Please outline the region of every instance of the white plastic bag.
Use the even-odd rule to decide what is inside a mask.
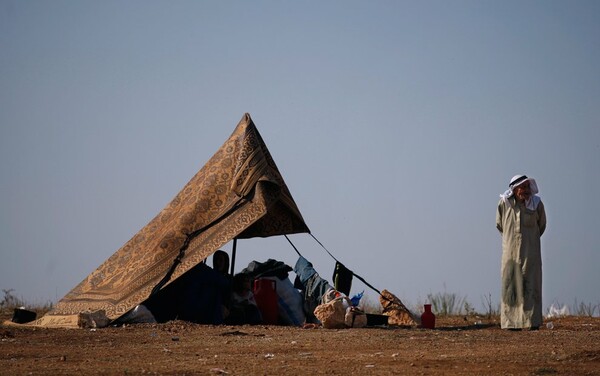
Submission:
[[[547,313],[546,318],[550,318],[557,317],[567,316],[570,314],[568,306],[564,305],[561,308],[559,304],[553,303],[549,308]]]

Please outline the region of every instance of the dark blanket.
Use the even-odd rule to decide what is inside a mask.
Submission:
[[[264,277],[270,277],[275,276],[281,279],[288,278],[289,272],[293,270],[291,267],[280,261],[269,259],[265,262],[252,261],[249,265],[240,272],[249,275],[253,279]]]

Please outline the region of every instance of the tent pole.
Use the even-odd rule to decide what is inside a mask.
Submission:
[[[233,245],[231,261],[231,269],[230,273],[232,277],[234,275],[235,263],[236,254],[237,244],[237,238],[234,238],[233,241]]]

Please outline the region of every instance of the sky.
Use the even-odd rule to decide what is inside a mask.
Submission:
[[[0,1],[0,287],[33,304],[58,301],[158,214],[231,134],[244,113],[249,113],[266,143],[313,235],[338,259],[377,288],[390,290],[410,308],[426,302],[428,294],[453,293],[484,313],[488,298],[495,307],[500,299],[501,238],[494,225],[497,201],[513,175],[525,174],[536,179],[549,221],[542,241],[544,307],[582,302],[600,305],[600,216],[600,169],[600,2],[594,1],[147,1]],[[238,241],[236,272],[253,260],[277,259],[293,266],[298,256],[283,237]],[[307,234],[295,234],[289,238],[325,279],[331,279],[335,261]],[[355,278],[351,294],[364,290],[375,301],[377,295]]]

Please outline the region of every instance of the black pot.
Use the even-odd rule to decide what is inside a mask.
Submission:
[[[23,308],[16,308],[13,315],[12,322],[21,324],[30,322],[36,319],[37,315],[36,312],[31,311]]]
[[[377,326],[388,325],[388,316],[386,315],[372,314],[366,314],[367,318],[367,326]]]

